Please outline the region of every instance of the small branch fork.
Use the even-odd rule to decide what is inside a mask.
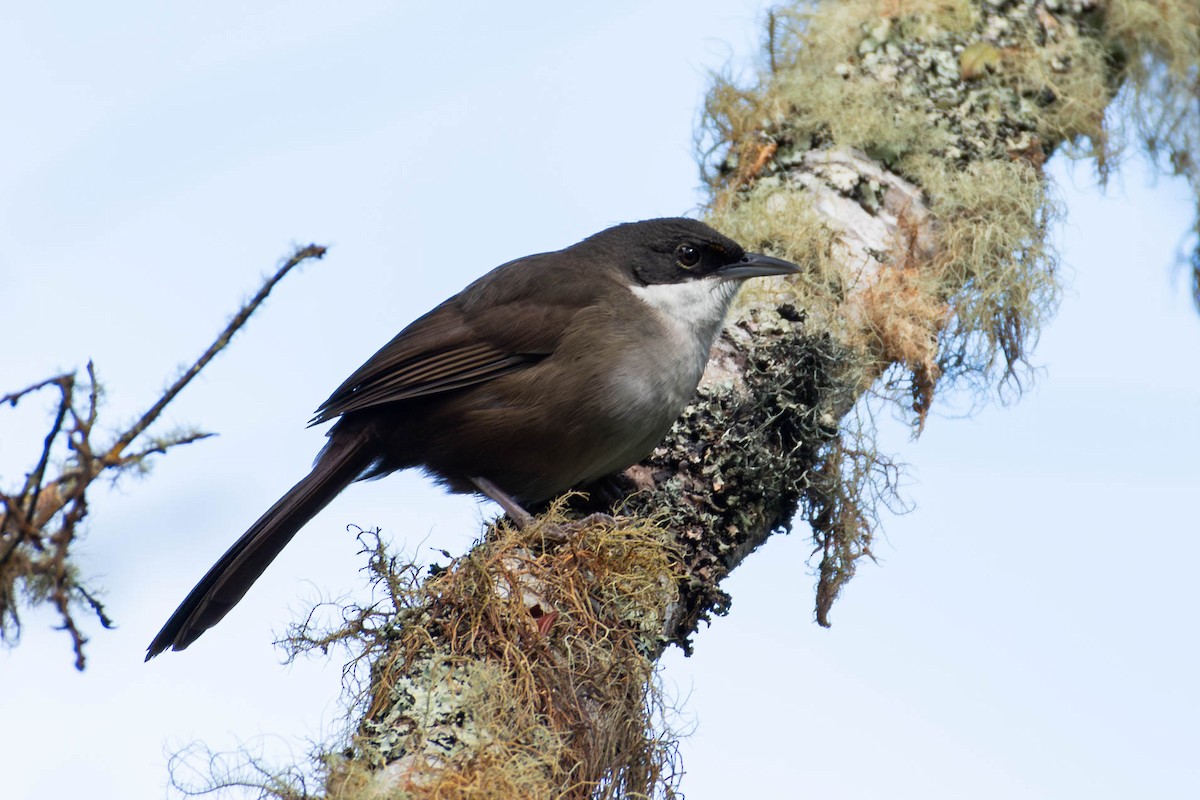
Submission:
[[[149,457],[214,435],[189,429],[158,436],[143,436],[172,400],[226,346],[284,276],[305,260],[323,258],[327,248],[313,243],[296,249],[234,316],[204,353],[172,383],[149,409],[110,444],[98,447],[93,442],[101,398],[93,362],[88,361],[86,383],[79,382],[75,373],[64,373],[0,397],[0,406],[16,406],[24,397],[52,387],[58,390],[57,408],[36,464],[17,491],[11,492],[0,486],[0,640],[13,647],[20,638],[20,606],[52,605],[60,619],[59,627],[71,636],[77,670],[85,668],[84,646],[88,640],[75,619],[80,606],[95,614],[103,628],[114,627],[97,595],[82,584],[71,546],[81,534],[80,525],[87,513],[87,491],[102,474],[114,479],[128,471],[143,469]],[[65,446],[66,456],[52,469],[52,460]]]

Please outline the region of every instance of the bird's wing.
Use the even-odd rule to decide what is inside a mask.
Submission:
[[[357,370],[320,406],[310,424],[319,424],[348,413],[398,401],[432,395],[480,383],[526,368],[554,352],[577,312],[594,302],[594,297],[562,287],[558,265],[546,254],[521,259],[501,266],[408,326]]]

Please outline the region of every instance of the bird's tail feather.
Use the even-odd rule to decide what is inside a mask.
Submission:
[[[297,532],[369,466],[369,449],[357,437],[331,440],[318,458],[310,474],[300,481],[269,509],[235,542],[191,591],[147,648],[146,661],[167,649],[182,650],[219,621],[233,608]]]

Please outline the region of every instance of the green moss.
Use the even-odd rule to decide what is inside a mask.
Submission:
[[[666,532],[652,522],[628,520],[617,525],[568,522],[559,505],[522,531],[498,524],[469,553],[424,579],[410,566],[388,555],[376,539],[367,548],[369,567],[382,596],[369,607],[346,609],[342,629],[321,635],[305,631],[290,638],[294,648],[323,648],[340,641],[359,649],[359,663],[370,662],[370,676],[353,705],[364,712],[348,746],[324,757],[329,797],[403,796],[386,774],[390,764],[402,763],[405,779],[421,787],[421,797],[540,798],[570,784],[648,794],[674,786],[674,751],[659,725],[661,702],[652,678],[668,607],[674,602],[681,569]]]

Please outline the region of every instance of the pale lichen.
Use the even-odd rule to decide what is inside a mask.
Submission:
[[[867,392],[907,408],[919,433],[936,394],[952,386],[1015,397],[1028,384],[1028,356],[1042,325],[1058,305],[1059,280],[1047,230],[1058,213],[1042,165],[1055,151],[1093,158],[1102,178],[1116,161],[1127,129],[1136,130],[1148,151],[1200,190],[1200,113],[1195,102],[1200,69],[1200,6],[1192,0],[842,0],[841,2],[799,3],[770,11],[763,69],[750,86],[717,78],[706,105],[706,135],[701,139],[705,175],[714,193],[711,221],[751,246],[780,252],[809,268],[792,287],[814,330],[828,332],[850,355],[857,368],[842,371],[857,386],[839,386],[836,396]],[[870,520],[872,509],[853,504],[862,495],[860,475],[889,474],[862,468],[857,457],[842,461],[844,478],[860,490],[831,495],[827,506],[849,509],[840,519]],[[846,426],[841,454],[874,453],[872,426]],[[850,565],[820,566],[818,596],[830,596],[829,575],[850,575]],[[868,553],[871,525],[851,523],[859,544],[841,552]],[[1107,111],[1122,86],[1127,86],[1125,121]],[[904,182],[916,187],[904,206],[885,201]],[[820,519],[813,520],[818,546],[830,539]],[[1195,292],[1200,303],[1200,255],[1195,256]],[[839,418],[849,409],[830,401]]]

